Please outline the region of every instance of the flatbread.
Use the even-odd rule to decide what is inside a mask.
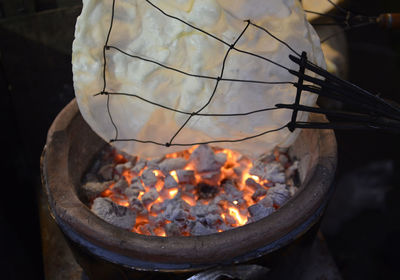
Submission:
[[[187,22],[230,44],[234,43],[246,26],[247,19],[266,29],[299,52],[306,51],[309,60],[324,67],[324,59],[316,33],[306,19],[303,9],[297,0],[157,0],[116,0],[113,25],[107,45],[115,47],[106,51],[106,91],[110,93],[122,93],[133,94],[161,105],[189,113],[197,111],[207,103],[216,85],[216,80],[188,76],[144,60],[148,60],[189,73],[216,78],[221,75],[222,64],[229,47],[214,38],[160,12],[153,4],[164,12]],[[81,113],[92,129],[106,141],[114,139],[116,135],[114,124],[118,127],[118,138],[167,143],[188,119],[188,115],[164,109],[131,96],[119,95],[95,95],[103,91],[103,51],[110,25],[112,14],[112,0],[84,0],[82,13],[77,20],[72,61],[75,93]],[[291,110],[276,110],[243,116],[193,116],[172,142],[182,144],[217,140],[240,139],[284,126],[291,118]],[[243,113],[275,106],[279,103],[290,104],[294,102],[296,88],[289,84],[279,85],[221,81],[211,102],[202,112],[206,114],[222,114]],[[267,61],[232,49],[227,57],[223,77],[228,79],[276,82],[289,81],[294,83],[297,79],[286,70]],[[291,69],[299,69],[288,57],[292,51],[262,30],[250,25],[237,43],[236,48],[262,56]],[[241,142],[219,144],[219,146],[236,150],[250,156],[257,156],[279,145],[291,145],[298,132],[290,133],[287,128],[264,136]],[[127,153],[150,157],[183,149],[181,147],[167,147],[128,141],[117,141],[112,144]],[[317,96],[303,94],[302,104],[313,106]],[[300,113],[297,120],[307,120],[307,114]],[[135,57],[126,56],[122,51]]]

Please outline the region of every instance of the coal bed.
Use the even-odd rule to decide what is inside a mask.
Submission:
[[[95,214],[111,224],[140,234],[162,236],[187,236],[205,235],[224,231],[262,219],[275,212],[298,191],[295,182],[299,182],[297,170],[299,161],[291,161],[286,149],[278,149],[253,160],[234,151],[205,145],[199,145],[187,150],[152,159],[144,159],[119,152],[114,148],[107,146],[101,151],[85,177],[82,187],[87,199],[88,205]]]

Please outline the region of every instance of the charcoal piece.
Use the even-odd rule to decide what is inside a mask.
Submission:
[[[216,161],[222,166],[225,165],[225,164],[227,160],[227,154],[223,153],[216,153],[215,156]]]
[[[128,230],[132,229],[136,222],[136,214],[130,209],[119,205],[110,200],[112,199],[99,197],[95,199],[91,208],[91,211],[104,220],[115,226]]]
[[[175,204],[176,203],[169,203],[166,207],[162,215],[166,220],[174,221],[182,221],[181,219],[182,217],[186,217],[186,218],[190,215],[187,213],[185,214],[181,211],[185,212],[180,206]]]
[[[103,183],[97,182],[89,182],[82,186],[82,188],[87,199],[90,201],[96,198],[97,197],[104,191],[108,188],[111,183],[112,182],[101,182]]]
[[[227,214],[225,214],[225,221],[228,225],[233,226],[237,224],[237,222],[231,215]]]
[[[162,212],[162,205],[159,203],[155,204],[153,204],[150,209],[151,212],[158,214]]]
[[[237,161],[241,166],[245,167],[249,165],[250,163],[251,165],[251,161],[247,156],[241,155],[240,156],[237,160]]]
[[[165,210],[163,214],[164,218],[168,220],[172,220],[172,214],[175,208],[175,206],[174,205],[170,203],[171,204],[166,205],[166,206]]]
[[[218,224],[217,227],[218,230],[226,231],[232,229],[232,227],[224,223],[220,223],[222,224]]]
[[[192,207],[183,200],[179,197],[176,197],[172,199],[168,199],[163,202],[163,203],[165,209],[168,205],[172,205],[175,208],[180,208],[186,210],[188,210]]]
[[[155,235],[154,232],[152,228],[149,224],[143,224],[145,225],[141,225],[138,227],[138,231],[142,233],[140,234],[147,235],[151,235],[149,236]]]
[[[150,187],[154,187],[156,184],[158,179],[157,178],[151,169],[147,169],[145,170],[144,170],[141,176],[141,179],[144,185]]]
[[[137,174],[139,174],[142,169],[146,166],[147,162],[145,159],[139,159],[139,161],[137,161],[135,165],[131,170],[133,172]]]
[[[220,171],[219,170],[222,165],[222,164],[218,162],[214,153],[212,149],[207,145],[199,145],[199,147],[194,151],[193,152],[190,157],[190,161],[194,163],[196,170],[200,173],[216,171]]]
[[[137,198],[139,196],[140,192],[138,189],[129,187],[125,189],[124,194],[127,196],[128,200],[129,200],[133,198]]]
[[[115,170],[118,174],[122,174],[125,169],[124,166],[124,164],[120,164],[116,165],[114,169],[115,169]]]
[[[264,182],[263,185],[264,187],[269,188],[273,187],[275,184],[276,183],[271,182],[267,181],[269,182]]]
[[[215,195],[219,193],[219,191],[218,187],[212,186],[205,183],[199,183],[197,186],[197,191],[200,199],[210,199],[214,197],[215,197]]]
[[[282,184],[278,184],[274,187],[269,189],[267,193],[267,194],[273,201],[273,203],[279,206],[282,206],[288,199],[289,201],[290,195],[289,191],[286,186],[287,185]]]
[[[275,163],[271,163],[266,166],[266,177],[265,177],[268,181],[276,183],[285,183],[286,177],[285,178],[284,168],[277,162],[273,162]]]
[[[211,227],[222,222],[222,218],[218,215],[214,214],[208,214],[205,218],[205,222]]]
[[[170,237],[171,236],[181,236],[182,234],[180,229],[178,225],[174,223],[169,223],[165,225],[165,227],[166,235]]]
[[[196,223],[191,230],[191,234],[195,236],[207,235],[210,234],[215,233],[215,230],[213,230],[205,226],[201,223],[200,222],[196,222]]]
[[[238,208],[239,207],[246,207],[247,209],[247,202],[242,198],[240,198],[236,200]]]
[[[165,178],[164,183],[164,187],[167,189],[175,188],[178,187],[178,183],[176,181],[172,176],[168,174]]]
[[[148,205],[149,203],[153,202],[157,199],[159,195],[157,191],[155,189],[151,189],[142,196],[142,201],[144,205]]]
[[[178,170],[176,171],[178,179],[178,180],[180,184],[193,184],[195,181],[195,174],[193,170]]]
[[[255,191],[260,188],[261,188],[263,187],[254,180],[255,179],[249,178],[248,178],[245,183],[246,183],[246,185],[253,189]]]
[[[198,221],[197,219],[189,219],[187,222],[187,230],[190,232],[193,227],[195,226]]]
[[[189,215],[189,213],[185,211],[184,210],[179,208],[175,208],[173,211],[171,216],[172,220],[179,221],[183,221],[187,219]]]
[[[199,218],[200,217],[205,217],[208,213],[207,209],[207,205],[197,204],[197,205],[193,207],[190,210],[190,214],[191,212],[192,216]]]
[[[223,193],[221,194],[220,194],[214,198],[212,203],[218,205],[222,206],[225,203],[229,201],[232,201],[233,197],[224,193]]]
[[[261,155],[259,159],[262,163],[267,164],[275,161],[276,159],[274,155],[270,153],[262,155]]]
[[[243,173],[244,169],[243,167],[239,166],[238,167],[234,167],[233,170],[235,174],[239,177],[241,177]]]
[[[164,226],[166,221],[162,215],[156,215],[158,216],[153,217],[155,216],[148,216],[149,218],[149,222],[152,226],[156,228],[157,227],[162,227]]]
[[[113,190],[118,192],[120,193],[124,193],[124,192],[129,186],[129,185],[125,179],[123,178],[122,178],[116,182],[113,188]]]
[[[230,181],[223,184],[223,187],[227,196],[230,197],[229,201],[239,199],[243,197],[243,193],[239,190],[237,188],[234,184],[234,183]]]
[[[194,191],[195,191],[196,188],[197,187],[191,184],[185,184],[183,187],[183,191],[186,193],[192,193]],[[191,196],[189,194],[187,195]]]
[[[160,170],[166,175],[171,171],[175,170],[184,169],[188,162],[185,158],[181,158],[180,157],[176,158],[170,158],[166,159],[159,164]]]
[[[215,172],[210,172],[202,173],[201,176],[202,181],[204,181],[204,183],[211,185],[218,185],[219,179],[220,181],[221,173],[220,171],[213,171]]]
[[[138,198],[134,197],[129,200],[130,206],[131,209],[135,212],[139,214],[147,214],[147,210],[144,206],[143,204]]]
[[[251,222],[254,222],[266,217],[273,213],[276,210],[272,207],[269,207],[267,208],[262,205],[258,204],[254,204],[248,208],[248,210],[251,216]]]
[[[115,171],[119,173],[120,174],[122,174],[124,170],[130,170],[132,167],[133,166],[131,162],[129,160],[128,162],[121,164],[117,164],[115,167]]]
[[[266,197],[259,201],[258,204],[259,204],[267,208],[269,207],[273,207],[273,201],[271,197],[270,196],[266,196]]]
[[[259,188],[253,193],[252,198],[255,202],[256,201],[261,197],[266,195],[267,194],[267,190],[266,190],[262,188]]]
[[[208,206],[207,204],[207,213],[211,214],[215,214],[219,215],[223,212],[222,211],[221,207],[216,204],[211,204],[211,202]]]
[[[128,163],[129,161],[132,166],[135,165],[138,159],[138,157],[136,156],[131,155],[122,151],[122,152],[119,153],[123,156],[125,160],[127,160]]]
[[[252,175],[258,176],[260,179],[264,179],[266,177],[266,173],[265,164],[259,161],[255,161],[253,164],[253,166],[250,170],[249,173]]]
[[[183,200],[182,199],[178,199],[180,200],[177,200],[177,203],[181,209],[185,209],[183,210],[188,211],[191,209],[191,206]],[[177,199],[176,197],[175,199]]]
[[[104,181],[109,181],[113,179],[113,164],[108,164],[103,166],[99,169],[98,174],[103,180]]]
[[[157,165],[161,163],[165,158],[164,156],[160,157],[157,157],[150,160],[148,160],[148,164],[150,165],[154,164],[158,164]]]
[[[129,188],[136,189],[140,192],[144,192],[145,190],[143,185],[140,179],[140,178],[135,177],[137,178],[132,179],[131,183],[129,187]]]
[[[151,160],[150,159],[147,163],[148,168],[154,170],[160,170],[160,166],[159,165],[162,161],[165,158],[163,157],[158,157],[160,158],[155,158]]]

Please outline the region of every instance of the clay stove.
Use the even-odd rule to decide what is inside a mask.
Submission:
[[[80,187],[82,178],[93,158],[106,143],[93,132],[81,117],[76,102],[72,101],[58,116],[50,129],[42,161],[42,169],[43,181],[48,198],[51,213],[64,234],[72,249],[77,260],[91,279],[185,279],[201,271],[221,266],[236,267],[247,264],[270,268],[287,265],[288,259],[294,264],[307,241],[313,236],[331,192],[331,185],[336,165],[336,144],[333,132],[328,130],[303,130],[300,136],[289,152],[292,157],[300,159],[299,170],[301,185],[295,196],[275,213],[256,222],[224,232],[201,236],[179,237],[162,237],[141,235],[127,231],[109,224],[93,214],[83,202],[84,198]]]

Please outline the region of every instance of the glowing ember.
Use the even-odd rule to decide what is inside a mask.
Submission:
[[[247,216],[242,216],[237,209],[233,207],[229,207],[229,213],[232,217],[236,218],[235,219],[238,223],[241,226],[246,224],[248,219],[247,220]]]
[[[169,198],[172,199],[177,195],[178,191],[178,189],[176,188],[169,190]]]
[[[92,209],[99,216],[107,211],[98,210],[102,204],[109,206],[111,202],[118,206],[110,209],[119,209],[118,217],[122,214],[120,207],[126,208],[126,213],[135,218],[134,225],[131,230],[139,234],[163,236],[178,236],[201,235],[220,232],[258,220],[269,215],[281,207],[294,193],[296,189],[292,179],[296,171],[296,165],[291,162],[286,154],[277,150],[271,155],[254,162],[234,151],[201,145],[193,147],[188,150],[167,155],[162,159],[140,159],[117,153],[109,150],[102,154],[113,153],[112,170],[108,172],[108,177],[111,171],[114,176],[112,182],[101,178],[99,183],[89,182],[84,186],[85,190],[96,184],[109,184],[98,195],[94,200],[96,204],[96,211]],[[87,177],[102,177],[105,168],[100,168],[102,172]],[[107,200],[101,203],[98,199]],[[101,217],[108,221],[108,217]]]

